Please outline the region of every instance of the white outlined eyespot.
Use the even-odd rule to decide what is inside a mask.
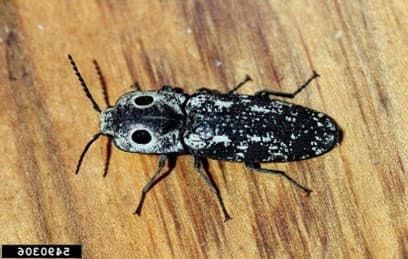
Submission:
[[[147,108],[151,106],[155,103],[155,99],[153,95],[145,94],[141,95],[139,95],[133,98],[133,100],[132,100],[134,104],[137,108],[143,109]]]
[[[134,145],[143,146],[147,148],[150,146],[154,146],[155,145],[157,140],[154,133],[149,129],[144,127],[135,127],[134,129],[130,131],[128,137],[128,141]]]
[[[132,133],[131,137],[133,141],[134,142],[138,144],[148,144],[150,141],[151,143],[152,137],[151,135],[147,130],[143,129],[138,129],[140,130],[136,130]]]

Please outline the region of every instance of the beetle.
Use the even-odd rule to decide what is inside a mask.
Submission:
[[[293,93],[285,93],[264,89],[252,95],[235,94],[235,91],[252,79],[248,76],[227,93],[202,88],[191,95],[171,86],[164,86],[159,90],[142,91],[137,84],[135,90],[124,94],[117,100],[116,104],[102,111],[92,96],[72,57],[68,55],[69,60],[87,96],[93,104],[94,109],[100,113],[100,131],[86,145],[79,159],[76,170],[77,175],[84,157],[90,146],[102,135],[110,137],[117,148],[126,152],[160,155],[158,165],[153,175],[143,189],[135,214],[140,215],[146,194],[160,178],[159,176],[167,161],[169,165],[169,172],[175,167],[175,158],[179,155],[192,155],[194,159],[194,169],[204,180],[216,197],[223,213],[225,221],[231,218],[225,206],[219,190],[206,169],[207,159],[211,159],[244,163],[246,167],[257,172],[281,175],[307,194],[311,194],[311,190],[301,185],[283,171],[262,168],[259,163],[272,162],[286,162],[297,161],[323,155],[341,142],[342,131],[333,119],[322,113],[302,106],[271,98],[273,96],[293,98],[307,86],[311,81],[319,76],[316,72]],[[104,82],[99,66],[94,62],[103,86]],[[105,101],[107,97],[105,85]],[[104,174],[106,177],[107,167]]]

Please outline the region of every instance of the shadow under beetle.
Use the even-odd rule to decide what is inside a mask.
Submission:
[[[76,173],[78,173],[84,157],[90,146],[102,135],[108,136],[120,150],[127,152],[153,154],[159,155],[158,167],[144,188],[135,213],[140,215],[145,196],[154,185],[174,168],[176,155],[193,155],[195,171],[202,177],[216,197],[226,220],[231,218],[226,209],[219,191],[207,170],[207,159],[211,159],[245,163],[246,167],[257,172],[280,175],[287,179],[294,185],[308,194],[312,191],[299,184],[284,172],[260,167],[260,162],[287,162],[301,160],[318,156],[329,151],[341,141],[342,132],[335,122],[327,115],[302,106],[270,98],[270,96],[293,98],[315,78],[319,76],[316,72],[301,86],[294,93],[285,93],[268,90],[262,90],[252,95],[242,95],[233,93],[251,79],[247,77],[226,94],[204,88],[190,95],[170,86],[163,86],[161,90],[141,91],[139,86],[135,83],[135,90],[121,96],[114,106],[102,111],[92,96],[72,57],[68,55],[71,64],[87,96],[93,104],[94,109],[100,113],[100,131],[86,145],[77,164]],[[104,91],[105,101],[109,107],[105,82],[98,64],[94,61]],[[104,176],[106,176],[111,150],[111,141],[109,141]],[[159,176],[167,161],[169,165],[169,171],[160,177]]]

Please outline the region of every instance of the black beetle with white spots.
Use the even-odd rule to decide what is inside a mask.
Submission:
[[[94,107],[100,114],[100,131],[87,144],[79,159],[76,171],[78,173],[84,157],[90,146],[102,135],[108,136],[121,151],[159,155],[158,167],[144,188],[135,213],[140,215],[145,196],[158,180],[161,172],[168,160],[169,172],[174,168],[176,155],[193,155],[195,170],[204,180],[216,196],[226,220],[230,219],[217,186],[206,169],[207,159],[245,163],[246,167],[257,172],[281,175],[308,194],[312,191],[301,185],[282,171],[267,169],[259,165],[264,162],[288,162],[311,158],[324,154],[340,143],[342,132],[333,119],[324,114],[302,106],[270,98],[274,96],[293,98],[319,75],[315,73],[293,93],[285,93],[268,90],[263,90],[249,96],[233,93],[251,79],[247,76],[244,80],[227,93],[221,93],[215,90],[201,89],[191,95],[184,93],[179,89],[164,85],[161,90],[141,91],[137,84],[135,90],[121,96],[113,106],[102,111],[92,96],[72,57],[67,55],[87,96],[92,102]],[[102,84],[104,81],[99,68],[95,61]],[[108,103],[105,89],[105,99]]]

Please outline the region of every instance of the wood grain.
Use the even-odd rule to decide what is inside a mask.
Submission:
[[[403,258],[408,256],[408,159],[407,110],[408,24],[406,1],[231,1],[0,1],[0,89],[1,143],[0,243],[79,243],[83,245],[84,258],[131,258],[135,257],[168,258],[287,258],[291,257],[360,258]],[[268,168],[283,170],[315,192],[308,198],[282,178],[252,173],[241,164],[210,161],[210,169],[233,219],[225,223],[213,195],[194,171],[191,156],[180,157],[175,170],[148,195],[141,217],[132,216],[142,188],[156,168],[158,157],[125,153],[114,148],[108,177],[102,178],[106,140],[101,140],[91,148],[79,175],[74,175],[76,162],[85,143],[98,129],[98,115],[84,95],[67,59],[67,53],[72,54],[98,102],[103,106],[103,98],[92,60],[97,59],[105,76],[111,102],[129,90],[135,80],[145,89],[157,89],[166,84],[180,86],[189,94],[202,87],[226,91],[248,74],[254,79],[240,93],[251,93],[266,88],[291,92],[315,70],[322,76],[292,101],[325,112],[337,120],[345,133],[343,143],[331,152],[319,158],[293,163],[267,164]]]

